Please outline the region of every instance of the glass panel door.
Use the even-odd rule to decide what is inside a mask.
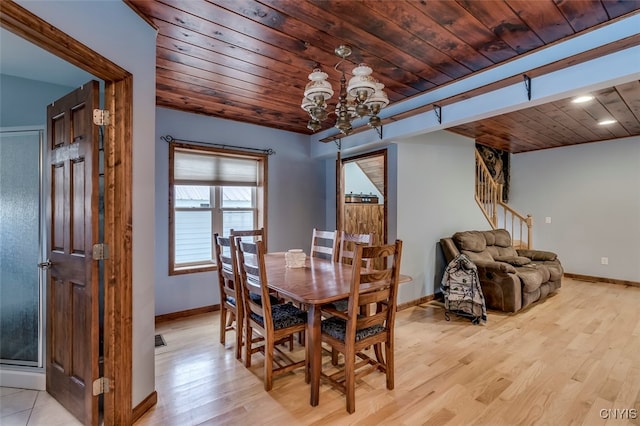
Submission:
[[[42,131],[0,131],[0,363],[7,364],[42,367],[42,313],[41,304],[42,274],[37,265],[41,260],[41,218],[42,208],[40,190],[41,172]]]

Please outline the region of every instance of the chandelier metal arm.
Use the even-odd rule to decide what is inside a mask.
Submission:
[[[371,117],[367,125],[376,129],[379,135],[382,134],[380,118],[378,116],[379,111],[388,105],[389,101],[388,97],[384,91],[384,85],[371,77],[372,69],[364,64],[358,65],[352,72],[353,77],[349,80],[348,85],[344,70],[340,68],[345,59],[352,53],[351,47],[346,45],[339,45],[334,52],[340,59],[333,69],[341,73],[340,86],[337,103],[335,107],[336,121],[335,126],[343,135],[349,135],[353,128],[352,123],[355,119],[367,116]],[[334,93],[331,84],[327,81],[328,75],[317,66],[309,76],[310,83],[306,85],[301,107],[311,116],[307,127],[314,132],[321,129],[321,123],[328,117],[327,102]]]

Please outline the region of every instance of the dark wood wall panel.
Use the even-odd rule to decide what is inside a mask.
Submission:
[[[364,234],[373,233],[373,245],[377,245],[384,244],[384,209],[382,204],[371,204],[345,203],[345,232],[360,234]]]
[[[86,107],[84,104],[78,104],[73,107],[71,111],[71,138],[70,143],[74,143],[86,137],[84,133],[86,129],[90,129],[89,125],[93,123],[87,122],[88,117],[92,117],[92,113],[87,114]]]
[[[72,240],[71,243],[70,252],[82,257],[84,257],[87,249],[85,242],[85,231],[86,227],[85,216],[85,196],[87,189],[85,179],[85,164],[84,157],[71,161],[71,185],[70,192],[73,198],[70,205],[71,213],[71,224],[70,235]]]
[[[87,377],[86,372],[86,355],[89,350],[84,343],[87,339],[73,337],[74,335],[81,336],[88,335],[89,331],[86,319],[87,317],[85,310],[87,305],[83,302],[86,297],[87,288],[83,282],[71,282],[70,285],[72,294],[70,312],[72,312],[72,317],[69,322],[72,324],[72,334],[70,350],[71,375],[76,382],[85,386],[83,377]]]
[[[69,135],[66,134],[65,129],[65,123],[66,115],[62,114],[55,117],[51,120],[51,126],[53,138],[51,139],[52,143],[51,142],[52,148],[59,146],[64,145],[67,140]]]
[[[373,233],[373,238],[372,245],[380,245],[384,244],[384,205],[380,204],[372,204],[344,203],[344,210],[345,217],[344,222],[344,231],[348,233],[363,234]],[[379,261],[375,261],[373,267],[381,269],[382,266]]]
[[[53,359],[51,360],[54,367],[61,372],[67,372],[69,368],[69,360],[68,343],[71,336],[69,325],[64,314],[55,316],[48,315],[48,319],[56,318],[51,325],[49,338],[53,349]],[[69,311],[66,301],[65,293],[68,289],[67,283],[52,274],[50,292],[54,293],[48,296],[50,305],[49,308],[61,313],[68,313]]]
[[[52,189],[51,213],[52,217],[51,230],[51,244],[52,250],[57,251],[64,252],[65,247],[64,206],[64,202],[55,202],[59,199],[55,194],[65,194],[65,164],[61,163],[51,167],[51,180],[50,185]]]

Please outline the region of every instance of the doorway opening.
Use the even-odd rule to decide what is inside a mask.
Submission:
[[[341,159],[341,172],[340,187],[337,192],[338,196],[339,219],[338,228],[344,232],[358,234],[373,234],[372,245],[380,245],[387,244],[388,236],[388,220],[387,216],[388,206],[387,149],[371,152]]]

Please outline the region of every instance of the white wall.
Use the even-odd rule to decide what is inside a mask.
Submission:
[[[123,2],[114,0],[70,2],[52,1],[21,1],[20,5],[133,74],[133,242],[133,353],[132,402],[134,407],[154,391],[154,327],[154,262],[155,258],[154,219],[154,162],[147,159],[154,156],[155,102],[155,31]]]
[[[534,218],[533,244],[535,248],[557,252],[566,272],[584,275],[640,282],[640,178],[640,137],[636,137],[604,142],[592,143],[512,155],[511,170],[511,204],[521,212],[532,214]],[[608,265],[601,265],[601,257],[608,257]],[[551,217],[551,224],[545,224],[545,217]]]
[[[399,303],[415,300],[439,291],[442,270],[444,263],[438,241],[443,237],[447,237],[458,231],[477,229],[482,230],[489,229],[489,225],[475,202],[474,196],[475,146],[473,140],[444,131],[438,131],[398,142],[397,189],[397,237],[403,241],[403,254],[401,272],[409,275],[414,279],[410,284],[401,284],[399,292]]]
[[[298,134],[268,128],[166,109],[158,107],[156,125],[156,257],[155,261],[156,289],[156,315],[191,309],[220,303],[216,272],[210,272],[168,276],[168,144],[159,137],[169,135],[176,139],[227,144],[261,149],[272,148],[277,152],[268,158],[268,201],[267,224],[269,251],[282,251],[292,248],[302,248],[309,251],[312,227],[322,227],[325,215],[324,167],[322,161],[310,159],[308,137]]]

